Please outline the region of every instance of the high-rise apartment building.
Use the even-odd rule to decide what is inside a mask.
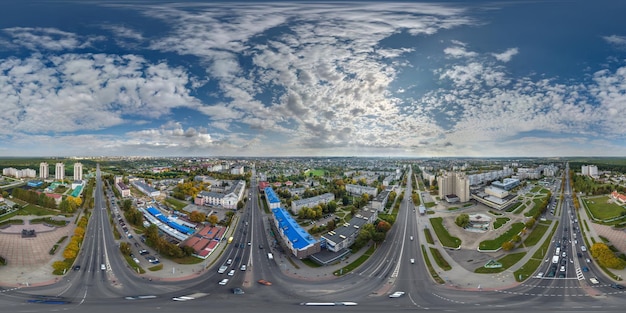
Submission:
[[[75,181],[79,181],[82,180],[82,172],[83,170],[82,163],[78,162],[74,164],[74,179]]]
[[[470,195],[469,180],[465,173],[461,172],[445,172],[437,177],[437,181],[439,189],[439,195],[440,199],[444,199],[450,202],[458,201],[462,202],[466,202],[470,200]]]
[[[582,166],[581,167],[581,174],[586,176],[597,177],[598,175],[598,170],[597,166],[593,165],[584,165]]]
[[[64,171],[65,171],[64,167],[64,163],[56,163],[55,170],[55,180],[64,180]]]
[[[47,179],[49,176],[49,166],[47,162],[41,162],[40,165],[40,170],[39,177],[42,179]]]

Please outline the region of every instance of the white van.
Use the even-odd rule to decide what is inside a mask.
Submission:
[[[274,259],[273,254],[271,253],[269,253],[267,254],[269,259],[272,260]]]

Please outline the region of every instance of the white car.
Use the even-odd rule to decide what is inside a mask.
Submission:
[[[537,278],[541,278],[545,275],[544,274],[543,272],[539,272],[536,276]]]
[[[183,296],[179,297],[173,297],[172,300],[175,301],[184,301],[193,300],[196,298],[186,296]]]
[[[227,275],[230,276],[234,276],[235,272],[234,268],[233,270],[232,268],[228,273]]]
[[[398,298],[405,294],[405,292],[401,291],[397,291],[389,295],[390,298]]]
[[[247,267],[244,263],[242,266],[241,264],[240,270],[242,271],[246,271]]]
[[[413,240],[413,236],[410,236],[410,240],[412,241]]]
[[[410,261],[411,264],[414,264],[415,263],[415,259],[413,258],[411,258]]]
[[[232,264],[232,259],[228,259],[226,263],[228,265]]]
[[[226,279],[222,279],[218,284],[223,286],[227,284],[229,280],[230,279],[224,278]]]

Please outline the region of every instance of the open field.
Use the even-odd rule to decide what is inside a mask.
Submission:
[[[584,199],[585,203],[595,218],[602,219],[609,219],[620,216],[626,212],[625,208],[616,204],[612,202],[608,196],[604,196],[600,197],[595,197],[588,199]]]

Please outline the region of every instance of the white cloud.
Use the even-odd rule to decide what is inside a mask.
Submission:
[[[492,54],[498,61],[505,62],[509,62],[512,58],[514,56],[518,54],[518,48],[510,48],[505,51],[501,53],[492,53]]]
[[[131,55],[121,56],[98,54],[65,54],[57,56],[45,56],[37,55],[24,59],[15,58],[0,60],[0,91],[5,97],[0,106],[3,116],[0,120],[0,127],[7,130],[31,133],[64,132],[101,129],[125,123],[127,118],[136,117],[156,118],[169,114],[172,108],[181,107],[197,107],[199,102],[189,95],[187,87],[189,80],[184,70],[170,67],[164,63],[153,64],[140,57]]]
[[[611,35],[609,36],[603,36],[602,38],[607,42],[612,45],[617,47],[621,49],[624,48],[626,48],[626,36],[615,35]]]
[[[22,46],[28,49],[37,51],[42,50],[46,50],[59,51],[71,49],[80,49],[90,46],[95,41],[104,39],[102,37],[96,36],[86,38],[73,33],[68,32],[53,28],[12,27],[3,29],[1,30],[13,38],[12,43],[17,46]]]
[[[137,41],[141,41],[145,40],[141,32],[135,30],[121,25],[102,25],[102,28],[109,30],[114,33],[117,37],[120,37],[126,39],[131,39]]]
[[[464,46],[452,46],[454,47],[449,47],[444,49],[445,54],[455,58],[459,58],[463,57],[466,58],[476,57],[478,54],[475,52],[471,51],[467,51]]]

